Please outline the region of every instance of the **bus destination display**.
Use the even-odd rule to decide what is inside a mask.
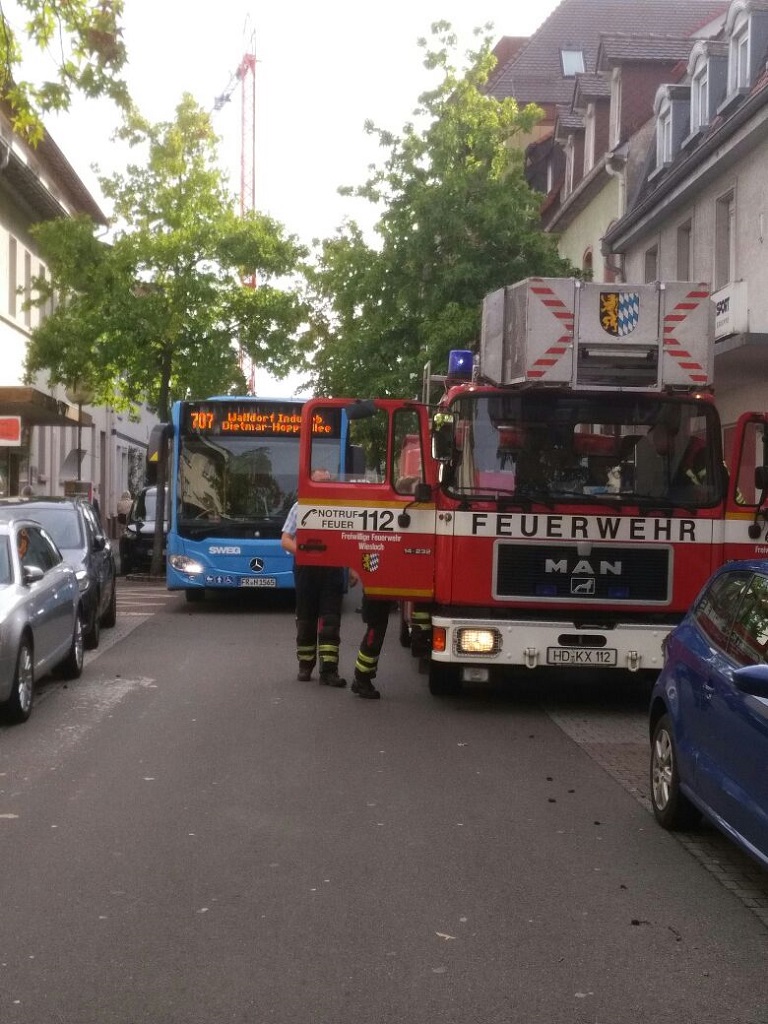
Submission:
[[[299,436],[301,421],[301,408],[300,404],[250,401],[238,402],[194,403],[186,406],[185,426],[188,431],[205,434],[236,436],[240,435],[285,436]],[[333,424],[320,413],[313,416],[313,434],[324,434],[331,435],[335,432]]]

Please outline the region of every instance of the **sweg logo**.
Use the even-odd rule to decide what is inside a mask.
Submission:
[[[213,555],[237,555],[241,554],[241,548],[237,546],[211,546],[209,549],[209,553]]]

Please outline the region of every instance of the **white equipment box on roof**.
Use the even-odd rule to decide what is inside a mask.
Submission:
[[[497,384],[532,383],[569,385],[576,388],[658,391],[667,386],[699,388],[712,384],[714,352],[714,308],[707,285],[690,282],[673,282],[636,285],[583,282],[574,278],[530,278],[488,294],[483,301],[480,353],[480,374]]]

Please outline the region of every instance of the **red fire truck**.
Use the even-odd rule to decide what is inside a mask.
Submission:
[[[564,279],[527,279],[486,296],[479,353],[453,353],[436,402],[426,388],[421,400],[316,399],[304,406],[304,426],[319,413],[340,440],[335,452],[309,428],[302,431],[298,560],[310,564],[341,564],[355,567],[369,596],[425,604],[433,616],[429,684],[434,694],[455,693],[464,681],[483,681],[512,668],[602,668],[657,673],[662,662],[662,642],[714,568],[729,558],[768,556],[768,415],[745,412],[734,427],[727,461],[712,389],[714,308],[707,286],[686,282],[615,286]],[[318,466],[330,469],[335,479],[321,484],[310,479]]]

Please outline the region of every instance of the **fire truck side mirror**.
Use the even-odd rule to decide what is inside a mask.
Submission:
[[[763,492],[768,491],[768,466],[757,466],[755,469],[755,484],[756,490]]]
[[[443,413],[436,413],[432,421],[431,440],[432,455],[435,460],[442,462],[447,462],[453,459],[455,452],[455,427],[454,418],[451,414]]]
[[[422,503],[429,503],[432,499],[432,488],[429,483],[420,482],[415,485],[413,496],[413,503],[417,504]]]

